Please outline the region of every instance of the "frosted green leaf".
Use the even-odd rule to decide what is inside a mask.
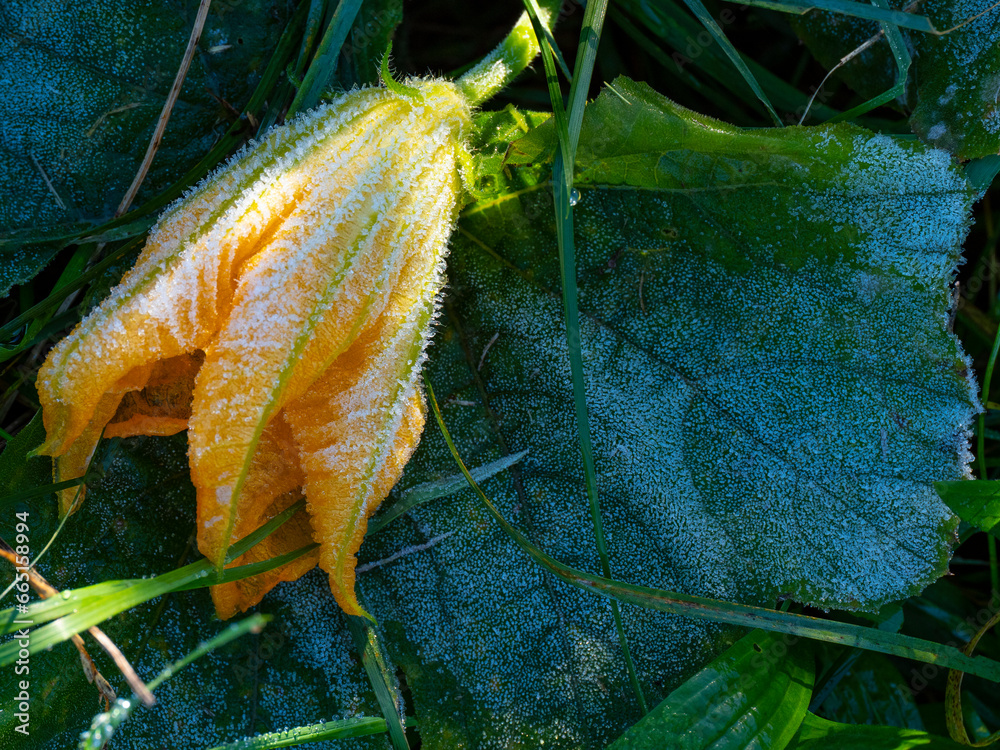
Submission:
[[[178,6],[155,1],[75,0],[68,2],[0,3],[0,80],[4,94],[0,101],[0,181],[5,187],[5,199],[0,205],[0,239],[69,232],[110,218],[137,171],[184,52],[198,4]],[[163,140],[138,199],[142,201],[177,179],[207,152],[249,98],[288,16],[288,5],[270,0],[253,0],[233,6],[214,4]],[[31,277],[50,260],[53,250],[21,247],[14,243],[0,250],[0,292]]]
[[[757,604],[787,596],[821,606],[870,610],[918,591],[945,572],[957,521],[936,495],[931,482],[968,476],[968,426],[978,407],[967,361],[950,329],[952,280],[969,219],[970,189],[946,153],[848,126],[747,131],[689,113],[639,84],[621,79],[588,108],[578,154],[576,226],[583,360],[612,571],[620,581]],[[390,635],[390,653],[408,677],[426,748],[601,747],[637,719],[608,605],[548,578],[496,527],[468,491],[413,510],[361,547],[365,560],[395,559],[359,577],[368,605]],[[444,328],[435,337],[428,373],[464,457],[472,466],[527,449],[526,460],[485,484],[485,491],[544,551],[572,566],[599,571],[578,454],[547,169],[555,134],[545,125],[519,141],[518,114],[485,118],[481,129],[499,141],[480,152],[495,168],[480,177],[476,202],[465,209],[452,249]],[[722,627],[625,607],[625,628],[649,702],[655,702],[733,636]],[[404,481],[416,484],[454,472],[441,437],[429,428]]]
[[[913,129],[921,139],[966,159],[995,154],[1000,150],[1000,8],[991,0],[932,0],[921,7],[940,29],[951,29],[976,16],[980,17],[943,36],[925,36],[919,42],[915,73],[918,81],[919,102],[910,120]]]
[[[915,52],[907,103],[914,108],[910,122],[915,133],[927,143],[945,149],[965,160],[1000,152],[1000,7],[995,7],[994,0],[928,0],[919,6],[920,12],[929,17],[937,29],[949,32],[938,35],[902,30]],[[845,55],[879,32],[878,25],[833,14],[814,12],[801,19],[792,19],[792,25],[824,65],[831,68]],[[897,72],[887,43],[883,39],[840,70],[846,81],[866,98],[874,97],[892,87]],[[893,7],[902,7],[902,3],[892,2]]]
[[[950,331],[951,281],[968,220],[971,190],[946,154],[848,126],[747,132],[679,109],[641,85],[622,80],[589,108],[579,149],[576,216],[584,362],[613,574],[631,583],[766,605],[785,595],[822,606],[870,609],[919,590],[945,571],[956,522],[931,485],[966,478],[968,425],[977,405],[965,357]],[[548,577],[514,546],[470,493],[464,491],[415,507],[364,543],[358,589],[383,629],[391,660],[404,673],[425,748],[602,748],[638,719],[607,603]],[[599,572],[578,457],[548,177],[553,134],[538,116],[510,111],[480,115],[474,198],[459,222],[449,266],[450,285],[426,369],[467,462],[479,467],[528,450],[527,456],[483,484],[505,514],[547,552],[573,566]],[[137,711],[115,740],[125,748],[209,746],[247,735],[347,716],[379,714],[322,574],[277,587],[261,606],[281,627],[278,640],[215,652],[164,685],[159,709]],[[127,440],[41,568],[59,588],[171,570],[180,564],[194,520],[183,438]],[[737,637],[725,626],[625,607],[625,627],[648,701],[654,705]],[[203,589],[144,605],[104,625],[146,679],[197,644],[212,610]],[[71,645],[34,660],[49,702],[32,717],[50,748],[71,747],[96,708]],[[455,475],[454,464],[437,429],[430,427],[397,492]],[[50,499],[33,499],[33,539],[44,540],[55,524]],[[114,669],[92,649],[109,680]],[[0,722],[0,744],[13,729]]]

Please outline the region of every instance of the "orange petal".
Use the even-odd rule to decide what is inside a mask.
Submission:
[[[189,435],[192,477],[202,502],[217,508],[223,522],[203,532],[204,549],[216,550],[220,564],[253,453],[263,427],[283,406],[306,392],[331,364],[380,319],[412,272],[418,285],[432,279],[431,299],[438,288],[441,261],[454,218],[460,187],[456,164],[459,143],[453,131],[468,109],[453,87],[435,82],[422,103],[380,90],[364,90],[346,97],[322,116],[331,139],[308,152],[290,179],[307,180],[311,187],[296,204],[287,206],[283,224],[274,228],[263,246],[241,270],[230,319],[206,351],[206,360],[196,382]],[[379,114],[366,128],[339,124],[358,106]],[[459,110],[452,121],[440,115],[448,106]]]
[[[372,409],[363,415],[352,410],[356,405],[355,400],[367,390],[368,382],[380,374],[372,371],[345,371],[334,367],[309,395],[288,406],[287,415],[301,449],[306,476],[305,490],[316,539],[321,543],[319,564],[330,576],[331,589],[337,602],[347,614],[368,616],[358,603],[355,593],[356,555],[364,538],[368,520],[401,476],[404,467],[418,443],[424,426],[424,404],[421,391],[411,388],[401,388],[394,395],[393,408]]]
[[[287,425],[280,414],[268,425],[259,442],[243,492],[234,526],[232,541],[236,541],[251,533],[297,500],[304,477],[299,467],[298,453]],[[257,604],[279,582],[296,580],[318,563],[318,552],[312,552],[286,565],[259,575],[210,588],[218,616],[226,619]],[[301,548],[313,542],[313,534],[307,514],[300,512],[268,537],[232,563],[230,567],[266,560]],[[198,515],[199,529],[213,519],[206,515],[216,510],[199,502]],[[217,556],[217,551],[202,549],[209,557]]]
[[[193,354],[170,358],[157,363],[153,368],[146,384],[141,390],[126,393],[104,432],[105,437],[128,437],[138,435],[173,435],[188,428],[195,377],[205,356],[200,351]]]
[[[75,441],[53,462],[53,478],[56,483],[84,477],[107,422],[116,412],[124,396],[133,391],[143,388],[150,374],[150,367],[139,367],[129,373],[110,388],[100,399],[93,413],[90,421]],[[61,517],[79,507],[85,496],[85,486],[80,486],[57,491]]]
[[[418,380],[440,280],[437,268],[412,258],[377,324],[336,361],[306,395],[288,404],[284,412],[298,445],[306,478],[305,491],[320,551],[320,566],[328,573],[335,598],[346,613],[367,616],[355,596],[356,555],[365,535],[367,522],[399,478],[423,431],[425,408]]]
[[[195,191],[168,209],[150,236],[138,260],[110,295],[65,338],[54,347],[39,373],[37,384],[48,441],[35,452],[40,455],[61,455],[81,435],[91,421],[105,393],[133,369],[204,348],[228,317],[238,271],[284,219],[287,206],[294,206],[309,183],[294,176],[305,143],[317,137],[314,123],[306,117],[273,131],[266,139],[208,177]]]

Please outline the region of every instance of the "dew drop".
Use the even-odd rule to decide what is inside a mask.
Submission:
[[[570,192],[569,200],[570,206],[575,206],[579,203],[581,195],[579,191],[574,187]]]

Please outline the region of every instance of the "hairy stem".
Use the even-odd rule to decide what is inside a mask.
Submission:
[[[490,53],[458,79],[457,84],[471,104],[480,104],[498,93],[519,75],[538,55],[540,49],[529,14],[524,12],[505,39]],[[557,19],[561,0],[537,0],[538,16],[545,28],[551,30]]]

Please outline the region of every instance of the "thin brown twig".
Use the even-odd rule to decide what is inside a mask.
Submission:
[[[163,137],[167,124],[192,60],[205,24],[211,0],[201,0],[198,11],[183,58],[158,120],[157,125],[141,165],[131,185],[122,200],[115,214],[116,218],[128,210],[146,176]]]
[[[110,638],[94,625],[87,630],[90,634],[112,659],[134,693],[149,707],[155,705],[155,698],[134,670],[126,658]],[[78,633],[70,637],[80,653],[85,675],[89,682],[96,682],[104,698],[108,699],[107,691],[110,691],[110,701],[115,699],[114,691],[97,670]],[[27,568],[26,573],[29,583],[41,598],[46,599],[60,594],[42,575],[32,568]],[[0,557],[4,558],[16,568],[21,569],[15,551],[0,537]]]
[[[59,207],[63,210],[68,210],[66,205],[56,190],[48,175],[37,159],[33,154],[29,154],[30,158],[42,177],[48,189]]]
[[[936,35],[945,35],[953,32],[977,20],[1000,6],[1000,0],[979,13],[971,17],[964,20],[957,25],[945,30],[936,32]]]
[[[500,334],[497,331],[490,340],[485,347],[483,351],[478,365],[477,370],[481,370],[486,358],[488,352],[493,345],[497,340]]]

